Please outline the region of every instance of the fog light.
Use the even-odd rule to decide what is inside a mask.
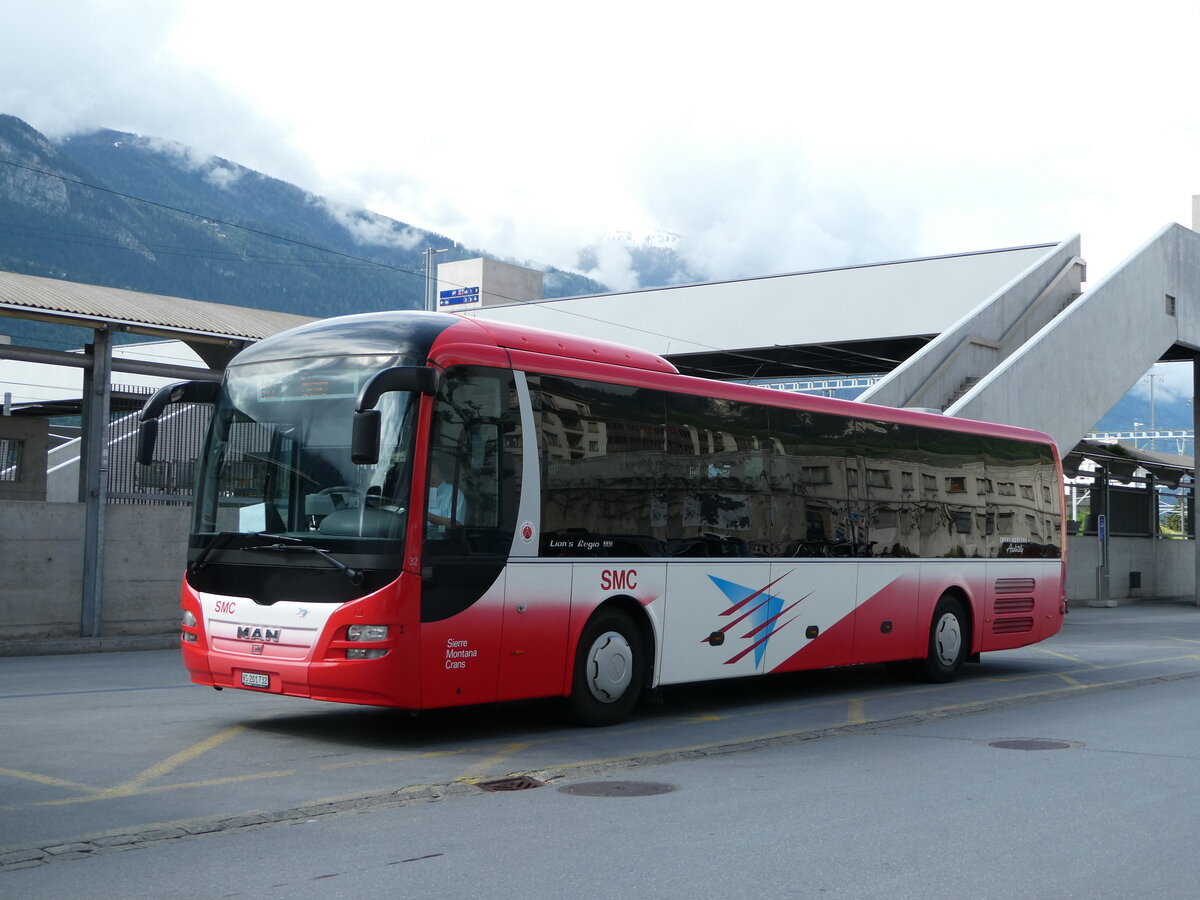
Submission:
[[[345,650],[347,659],[377,659],[382,657],[387,654],[387,649],[377,648],[373,649],[361,648],[353,648]]]
[[[386,640],[388,632],[388,626],[384,625],[350,625],[347,631],[347,638],[351,641],[360,641],[373,642]]]
[[[185,632],[181,632],[181,639],[186,642],[193,642],[193,643],[197,641],[197,636],[196,634],[184,631]]]
[[[197,620],[194,614],[189,610],[185,610],[183,614],[182,623],[185,627],[195,627],[197,624]]]

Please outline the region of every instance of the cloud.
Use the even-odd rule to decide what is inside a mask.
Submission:
[[[1012,3],[1003,17],[940,0],[910,8],[869,1],[864,7],[749,4],[732,17],[725,9],[616,1],[603,18],[530,0],[508,7],[462,0],[454,43],[410,42],[397,54],[396,35],[442,27],[442,10],[350,0],[336,6],[213,0],[64,0],[32,4],[1,0],[9,8],[0,37],[0,108],[55,138],[97,126],[168,138],[349,204],[358,204],[499,255],[572,268],[579,251],[616,229],[676,231],[689,268],[715,279],[1061,239],[1081,231],[1093,281],[1172,217],[1185,220],[1199,135],[1189,98],[1192,35],[1200,25],[1200,8],[1192,1],[1110,11],[1097,5]],[[618,283],[628,269],[615,249],[603,263]],[[209,177],[223,185],[231,176],[214,169]]]
[[[161,155],[171,157],[186,170],[200,173],[207,182],[227,191],[251,170],[236,164],[231,165],[225,160],[176,141],[154,136],[135,135],[129,142]]]
[[[298,184],[313,184],[317,179],[312,165],[303,152],[280,137],[287,128],[214,78],[210,70],[188,65],[171,49],[185,20],[186,4],[161,0],[65,0],[52,3],[22,4],[19,11],[6,11],[0,41],[0,111],[22,118],[52,140],[99,128],[110,128],[187,145],[198,167],[215,155]],[[211,171],[209,176],[218,184],[228,184],[232,173]],[[16,7],[13,0],[0,0],[0,4]]]
[[[1170,403],[1193,400],[1193,364],[1189,362],[1168,362],[1156,364],[1129,392],[1134,396],[1147,400],[1153,395],[1156,402]]]
[[[384,246],[410,250],[418,246],[426,238],[423,233],[411,228],[398,228],[396,222],[389,218],[354,207],[326,199],[314,197],[314,201],[336,222],[348,231],[355,242],[361,245]]]
[[[247,170],[223,165],[215,164],[205,173],[204,177],[208,182],[221,189],[228,190],[244,176]]]
[[[638,275],[634,268],[632,256],[628,248],[612,241],[603,241],[590,248],[589,257],[590,266],[582,273],[615,291],[633,290],[640,286]]]
[[[684,258],[690,270],[707,279],[753,276],[901,258],[914,254],[915,217],[900,208],[872,202],[844,171],[820,171],[801,148],[785,142],[767,146],[684,147],[665,145],[639,174],[640,195],[647,198],[646,215],[680,237],[676,250]]]

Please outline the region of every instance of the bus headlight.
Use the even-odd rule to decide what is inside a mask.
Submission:
[[[385,640],[388,634],[388,626],[384,625],[350,625],[347,630],[347,640],[354,641],[375,642]]]
[[[182,621],[183,626],[188,627],[195,627],[197,624],[196,616],[189,610],[185,610],[183,614]]]

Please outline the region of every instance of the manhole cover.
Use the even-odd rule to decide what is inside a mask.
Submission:
[[[569,785],[559,788],[559,792],[579,796],[602,797],[641,797],[667,793],[676,790],[675,786],[667,783],[639,781],[605,781],[603,782],[586,782]]]
[[[524,790],[544,786],[543,782],[529,776],[518,776],[485,782],[480,782],[475,785],[480,789],[489,792],[498,792]]]
[[[1075,748],[1082,746],[1075,742],[1046,739],[1006,739],[988,742],[988,746],[999,749],[1022,750],[1032,751],[1039,750],[1059,750]]]

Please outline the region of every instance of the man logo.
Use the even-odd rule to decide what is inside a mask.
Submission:
[[[258,642],[273,642],[278,643],[281,638],[281,629],[276,629],[246,626],[238,626],[236,637],[240,640],[246,640]]]

